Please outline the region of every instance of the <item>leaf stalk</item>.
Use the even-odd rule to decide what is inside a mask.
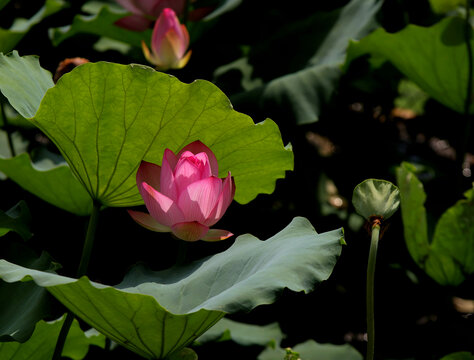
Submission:
[[[80,262],[76,275],[77,279],[85,275],[89,264],[98,223],[99,214],[101,205],[97,202],[94,202],[87,230]],[[60,360],[61,356],[69,330],[74,319],[74,314],[70,311],[68,311],[60,332],[53,355],[52,360]]]

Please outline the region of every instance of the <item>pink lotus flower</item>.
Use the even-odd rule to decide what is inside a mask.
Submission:
[[[175,13],[172,9],[166,8],[162,12],[154,26],[151,42],[151,52],[142,40],[142,46],[145,57],[151,63],[155,65],[159,70],[176,69],[180,69],[186,65],[191,55],[191,51],[186,52],[189,45],[189,35],[185,26],[180,23]]]
[[[235,192],[235,185],[230,171],[225,179],[218,178],[218,165],[216,157],[210,149],[198,140],[187,145],[176,155],[169,149],[165,150],[161,167],[143,160],[137,172],[137,182],[138,188],[148,210],[149,214],[132,210],[128,211],[134,220],[144,227],[157,232],[171,232],[177,237],[186,241],[194,241],[198,240],[213,241],[222,240],[234,235],[226,230],[210,229],[224,214],[233,199]]]
[[[165,8],[169,8],[175,11],[179,15],[183,13],[185,8],[186,0],[116,0],[119,4],[132,13],[132,15],[127,16],[119,20],[114,24],[127,29],[137,31],[143,31],[149,28],[153,21],[157,19],[160,14]]]

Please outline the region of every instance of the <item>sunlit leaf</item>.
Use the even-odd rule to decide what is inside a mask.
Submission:
[[[427,221],[426,210],[424,204],[426,200],[426,195],[422,184],[415,175],[416,168],[412,165],[408,163],[403,163],[396,171],[397,183],[400,191],[401,207],[401,212],[403,223],[406,244],[412,258],[419,264],[424,263],[430,251],[429,246],[428,228]]]
[[[25,153],[9,159],[0,158],[0,170],[8,176],[11,180],[15,182],[23,188],[39,197],[45,201],[63,209],[78,215],[85,215],[90,214],[92,207],[92,201],[89,195],[80,182],[75,178],[67,164],[63,162],[58,164],[46,158],[39,162],[33,164],[28,154]]]
[[[303,218],[296,218],[285,229],[266,241],[261,241],[250,235],[244,235],[237,238],[233,246],[224,252],[183,267],[177,267],[162,271],[154,272],[141,267],[134,268],[117,288],[91,282],[85,277],[78,280],[25,268],[0,260],[0,277],[7,282],[34,280],[38,285],[46,287],[53,295],[78,316],[111,339],[146,358],[160,359],[186,346],[219,320],[227,312],[247,311],[259,305],[271,303],[285,287],[293,291],[311,291],[319,283],[329,277],[341,250],[342,229],[321,234],[317,234],[309,222]]]
[[[270,346],[274,347],[279,345],[284,336],[277,322],[262,326],[237,322],[223,317],[217,324],[196,340],[200,344],[215,341],[225,341],[230,340],[244,346],[258,345],[261,346]]]
[[[185,85],[175,78],[142,66],[129,66],[107,63],[89,63],[76,68],[61,78],[57,85],[47,92],[33,121],[59,148],[75,174],[93,198],[108,206],[130,206],[143,203],[136,186],[135,173],[142,159],[156,163],[161,161],[165,147],[176,152],[187,144],[198,139],[210,147],[217,157],[221,178],[231,171],[236,183],[236,200],[242,203],[250,201],[259,193],[269,193],[273,191],[276,179],[285,176],[285,170],[292,170],[293,160],[291,149],[283,146],[278,126],[270,119],[255,125],[251,118],[233,110],[227,98],[218,88],[206,81],[197,81]]]
[[[42,21],[46,17],[51,15],[59,11],[65,6],[65,2],[62,0],[46,0],[45,4],[30,20],[19,18],[15,20],[12,26],[8,29],[4,29],[0,28],[0,52],[6,53],[14,49],[16,45],[32,27]],[[0,9],[6,4],[0,2]]]
[[[459,201],[453,206],[443,213],[436,226],[431,247],[433,252],[442,254],[452,259],[455,266],[459,268],[463,274],[469,275],[474,273],[474,199],[464,199]]]
[[[399,108],[411,110],[416,115],[422,115],[424,112],[424,106],[429,96],[422,90],[413,82],[406,79],[402,79],[399,83],[398,88],[399,96],[394,99],[394,105]]]
[[[323,344],[319,344],[313,340],[309,340],[290,348],[295,352],[299,354],[302,360],[322,360],[320,359],[329,360],[362,360],[363,358],[361,354],[351,346],[348,344],[343,345]],[[285,349],[279,348],[275,349],[267,348],[258,356],[258,360],[280,360],[284,359],[286,353]]]
[[[468,56],[465,42],[464,29],[465,23],[463,19],[456,17],[449,17],[430,27],[422,27],[415,25],[409,25],[398,33],[389,33],[381,28],[357,42],[352,42],[348,50],[346,66],[354,59],[363,55],[367,54],[379,60],[388,60],[407,77],[415,82],[422,90],[441,103],[459,112],[464,112],[464,104],[466,96],[468,73]],[[471,101],[470,112],[474,111],[474,106]],[[474,47],[474,39],[471,39],[471,47]]]
[[[401,203],[405,240],[411,255],[417,264],[426,271],[428,275],[442,285],[449,285],[456,286],[463,282],[466,277],[474,273],[474,203],[472,195],[473,190],[466,193],[467,199],[459,201],[442,215],[436,226],[432,241],[428,237],[426,214],[424,204],[426,197],[422,184],[416,177],[414,167],[404,162],[401,167],[397,168],[397,180],[401,193]]]
[[[21,201],[12,208],[5,212],[0,210],[0,237],[6,234],[10,231],[14,231],[18,233],[22,238],[26,240],[31,238],[32,234],[29,228],[31,220],[31,216],[28,207],[24,201]]]
[[[37,323],[34,333],[29,340],[24,343],[12,342],[6,342],[0,343],[0,358],[3,360],[40,360],[51,359],[54,351],[58,336],[65,318],[64,315],[62,319],[51,322],[46,322],[42,320]],[[105,338],[101,335],[87,337],[84,333],[75,319],[66,339],[65,346],[62,353],[63,356],[75,360],[81,360],[86,356],[89,349],[89,345],[95,345],[104,348],[105,344]]]
[[[0,90],[17,112],[26,118],[30,118],[34,116],[46,91],[54,85],[51,74],[40,66],[37,56],[28,56],[20,57],[17,51],[14,51],[7,55],[0,54]]]

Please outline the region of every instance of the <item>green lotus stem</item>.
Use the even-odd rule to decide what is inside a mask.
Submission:
[[[96,202],[94,202],[92,210],[90,217],[82,254],[76,277],[79,278],[86,274],[90,259],[95,236],[96,229],[97,227],[99,214],[101,205]]]
[[[366,360],[373,360],[374,358],[375,331],[374,318],[374,284],[375,272],[376,258],[378,246],[379,239],[380,227],[379,223],[374,223],[372,227],[371,243],[370,247],[367,272],[366,296],[367,330],[368,343],[367,348],[367,353]]]
[[[100,209],[100,204],[95,202],[94,203],[90,217],[86,235],[81,258],[79,266],[76,275],[78,279],[86,274],[92,251],[98,220]],[[57,341],[52,360],[60,360],[61,356],[68,333],[74,319],[74,314],[70,311],[68,311]]]

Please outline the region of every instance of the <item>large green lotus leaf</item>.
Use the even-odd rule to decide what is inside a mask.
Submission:
[[[30,56],[20,57],[17,51],[14,51],[7,55],[0,54],[0,90],[17,112],[26,118],[30,118],[34,116],[46,91],[54,85],[51,74],[40,66],[37,56]]]
[[[141,41],[151,39],[151,30],[140,32],[127,30],[113,24],[121,18],[127,15],[127,11],[109,3],[103,3],[94,1],[86,4],[81,10],[89,15],[76,15],[73,20],[72,24],[64,27],[51,29],[50,36],[53,43],[56,46],[66,39],[81,33],[85,33],[98,35],[130,44],[141,48]]]
[[[62,318],[53,322],[46,322],[42,320],[38,322],[33,334],[29,340],[23,343],[13,342],[6,342],[0,343],[0,358],[3,360],[40,360],[51,359],[54,351],[58,336],[65,318],[64,315]],[[100,334],[95,334],[91,336],[82,331],[77,320],[74,320],[68,334],[62,354],[63,357],[67,357],[74,360],[81,360],[86,356],[90,345],[93,345],[105,348],[105,337]]]
[[[42,287],[37,286],[34,282],[18,283],[7,283],[0,280],[0,342],[11,341],[24,342],[29,339],[38,321],[45,318],[50,312],[51,295]],[[8,247],[6,252],[9,256],[10,260],[32,269],[44,271],[51,271],[56,268],[49,255],[44,253],[38,258],[36,254],[23,243],[13,243]]]
[[[214,341],[215,342],[231,340],[241,345],[246,346],[256,345],[263,346],[269,346],[274,347],[279,345],[284,336],[277,322],[262,326],[242,323],[225,318],[223,318],[215,325],[195,341],[199,344],[202,344]]]
[[[422,183],[415,176],[416,168],[406,162],[397,168],[397,183],[400,190],[402,218],[404,226],[405,243],[413,259],[426,273],[440,284],[456,286],[463,282],[466,276],[474,272],[474,267],[472,263],[474,258],[473,248],[474,228],[474,207],[471,192],[466,193],[469,199],[460,201],[445,212],[437,223],[432,241],[429,240],[426,211],[424,204],[426,197]]]
[[[303,124],[318,121],[321,112],[321,108],[331,97],[334,92],[341,73],[340,67],[344,62],[348,45],[350,39],[359,39],[368,34],[375,26],[375,15],[383,3],[375,0],[351,0],[346,6],[334,13],[335,17],[334,23],[319,47],[315,51],[314,55],[308,60],[306,66],[298,71],[273,79],[263,87],[262,100],[267,107],[290,108],[295,117],[297,124]],[[321,20],[317,18],[313,21],[327,21],[324,14]],[[288,56],[294,56],[290,50]],[[312,31],[310,26],[306,31]]]
[[[103,62],[82,65],[62,77],[54,87],[47,91],[35,116],[32,120],[58,147],[74,173],[87,190],[92,198],[108,206],[131,206],[143,203],[136,185],[135,174],[142,159],[160,164],[165,147],[175,152],[194,140],[201,140],[214,151],[219,163],[219,174],[222,178],[231,170],[237,188],[235,198],[240,203],[250,202],[258,193],[269,193],[273,191],[276,179],[284,177],[285,171],[293,168],[293,155],[290,147],[284,148],[277,124],[268,119],[255,125],[250,117],[233,110],[228,98],[215,86],[208,81],[198,80],[190,84],[185,84],[173,77],[143,66],[133,65],[127,66]]]
[[[78,215],[86,215],[90,214],[92,207],[92,199],[79,181],[75,177],[66,163],[61,163],[57,164],[51,161],[46,158],[39,162],[33,164],[27,152],[12,158],[6,159],[0,157],[0,170],[8,176],[11,180],[15,182],[23,188],[39,197],[45,201],[63,209]]]
[[[45,5],[31,18],[29,20],[20,18],[16,19],[10,29],[4,29],[0,28],[0,52],[8,52],[14,49],[17,44],[32,27],[41,21],[46,17],[51,15],[59,11],[65,6],[65,2],[61,0],[46,0]],[[0,8],[5,4],[0,4]]]
[[[311,339],[305,342],[292,347],[292,350],[300,355],[299,358],[303,360],[362,360],[363,358],[361,354],[354,348],[348,344],[341,345],[325,344],[320,344]],[[258,360],[281,360],[285,358],[286,350],[281,348],[271,349],[273,348],[267,348],[258,356]]]
[[[329,277],[341,251],[342,229],[321,234],[317,234],[309,222],[303,218],[295,218],[285,229],[266,241],[261,241],[250,235],[239,236],[230,248],[224,252],[183,267],[176,267],[164,271],[154,272],[141,267],[134,268],[117,288],[91,282],[85,277],[78,280],[29,269],[0,260],[0,277],[7,282],[34,280],[38,285],[46,287],[55,297],[82,319],[108,337],[140,355],[151,359],[162,358],[189,344],[219,320],[226,312],[247,311],[259,305],[272,303],[279,292],[286,288],[295,291],[310,291],[320,282]]]
[[[6,234],[10,231],[14,231],[18,233],[22,238],[26,240],[31,238],[32,234],[30,231],[29,227],[31,220],[31,216],[28,207],[24,201],[21,201],[12,208],[5,212],[0,210],[0,237]]]
[[[384,29],[380,28],[368,36],[357,42],[352,42],[348,50],[346,66],[355,58],[367,54],[380,60],[388,60],[407,77],[415,82],[423,90],[439,102],[461,113],[464,112],[468,74],[468,56],[464,39],[464,20],[456,17],[444,19],[430,27],[422,27],[414,25],[409,25],[398,33],[387,33]],[[474,105],[471,103],[470,111],[474,111]],[[471,42],[471,47],[474,47],[474,38]]]

